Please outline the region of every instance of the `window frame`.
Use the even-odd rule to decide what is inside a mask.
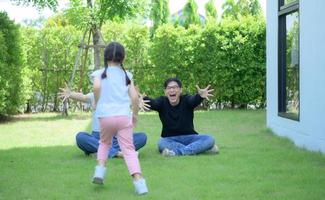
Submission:
[[[287,67],[286,58],[286,42],[287,38],[286,21],[286,16],[298,11],[299,12],[299,0],[289,3],[285,5],[285,0],[278,0],[278,11],[278,116],[286,118],[297,121],[301,120],[300,119],[300,84],[298,84],[298,88],[299,96],[298,94],[299,107],[298,114],[287,113],[286,110],[287,103],[286,100],[286,71]],[[299,56],[298,55],[299,69],[299,76],[298,83],[300,83],[300,41],[298,41]],[[300,35],[300,25],[298,34]],[[298,20],[301,13],[299,13]],[[300,36],[299,35],[298,40],[299,40]],[[300,19],[299,22],[300,24]]]

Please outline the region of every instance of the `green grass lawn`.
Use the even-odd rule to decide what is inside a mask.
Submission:
[[[164,158],[158,153],[156,144],[160,136],[161,125],[157,114],[149,113],[141,115],[136,130],[146,132],[148,136],[147,144],[140,152],[140,163],[149,188],[149,194],[140,197],[135,195],[132,183],[123,160],[117,159],[109,160],[108,169],[104,187],[91,184],[91,178],[96,162],[94,158],[85,156],[75,145],[75,135],[78,131],[90,129],[90,115],[86,113],[74,114],[66,118],[58,114],[39,114],[22,117],[0,124],[0,199],[4,200],[69,199],[75,200],[105,199],[118,200],[140,199],[161,200],[198,200],[231,199],[264,200],[268,199],[291,200],[318,200],[325,199],[325,155],[297,148],[289,140],[275,136],[265,127],[265,111],[226,110],[222,111],[197,112],[195,116],[195,127],[198,132],[211,134],[215,136],[221,152],[219,155],[206,155]]]

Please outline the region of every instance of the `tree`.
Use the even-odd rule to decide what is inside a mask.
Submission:
[[[121,20],[127,17],[132,17],[138,14],[143,14],[147,0],[131,0],[133,1],[125,0],[87,0],[86,2],[83,0],[70,0],[70,7],[64,12],[64,16],[69,20],[67,22],[57,18],[48,23],[47,25],[60,24],[71,24],[77,27],[84,32],[82,41],[79,47],[78,58],[81,57],[79,52],[85,52],[86,58],[89,47],[94,49],[94,61],[95,69],[101,68],[101,49],[106,45],[103,40],[100,30],[104,22],[108,20]],[[58,4],[58,0],[12,0],[16,3],[26,5],[32,5],[40,9],[48,7],[55,11]],[[45,69],[52,67],[50,63],[51,59],[48,55],[50,50],[46,49],[43,53],[43,58]],[[84,39],[87,37],[92,38],[92,44],[84,43],[87,39]],[[74,66],[78,66],[78,62],[76,62]],[[47,73],[46,69],[44,73]]]
[[[261,5],[260,7],[259,0],[226,0],[224,4],[223,3],[222,8],[224,11],[222,16],[223,18],[228,17],[232,17],[238,19],[238,18],[240,15],[245,16],[249,15],[258,16],[262,14]]]
[[[231,16],[237,16],[238,12],[239,14],[239,9],[237,4],[236,4],[235,0],[226,0],[222,6],[223,12],[222,18],[223,18]]]
[[[198,12],[198,7],[195,1],[193,0],[189,0],[187,4],[184,6],[183,13],[185,19],[184,23],[184,27],[187,28],[188,28],[190,24],[201,24],[200,18]]]
[[[151,7],[152,7],[151,10],[150,16],[153,22],[153,24],[152,35],[153,35],[156,29],[161,25],[167,23],[169,15],[169,0],[152,0]]]
[[[101,35],[100,30],[104,22],[108,20],[118,19],[120,20],[125,18],[129,16],[134,16],[138,13],[142,13],[143,4],[145,4],[145,0],[134,0],[130,1],[126,0],[100,0],[93,2],[91,0],[87,0],[87,4],[85,6],[82,0],[71,0],[71,8],[66,11],[66,15],[71,22],[73,24],[79,27],[83,30],[92,34],[92,39],[94,51],[94,61],[95,69],[99,69],[102,65],[101,64],[100,57],[101,53],[100,49],[100,45],[103,45],[103,41]]]
[[[17,3],[19,5],[27,5],[25,6],[32,5],[34,7],[36,7],[38,9],[50,8],[52,10],[56,10],[58,4],[57,0],[10,0],[13,2]]]
[[[249,7],[250,13],[254,16],[262,15],[262,10],[261,6],[259,2],[259,0],[251,0],[249,3]]]
[[[206,17],[208,21],[215,22],[217,21],[217,10],[215,6],[215,0],[209,0],[205,5]]]
[[[26,75],[26,79],[29,79],[30,84],[28,86],[32,91],[28,99],[29,108],[36,108],[33,110],[50,111],[59,111],[59,101],[57,97],[58,90],[69,80],[73,68],[73,64],[77,54],[77,46],[80,40],[81,35],[81,31],[72,26],[61,26],[57,24],[47,23],[42,29],[38,29],[30,27],[21,27],[22,39],[20,46],[22,46],[24,56],[24,61],[23,65],[27,72]],[[73,83],[77,85],[82,78],[79,78],[80,76],[85,77],[85,75],[81,75],[83,68],[77,71],[77,75]],[[88,80],[88,78],[83,84],[83,86],[90,86],[86,84]],[[83,91],[88,91],[85,87]],[[48,19],[48,21],[52,21],[52,19]]]
[[[239,8],[240,14],[245,16],[248,15],[258,16],[259,15],[262,13],[260,3],[259,5],[259,0],[239,0],[238,3],[237,2]]]
[[[141,13],[141,11],[145,6],[146,0],[96,0],[87,0],[86,5],[84,5],[84,0],[70,0],[71,7],[66,12],[68,17],[72,24],[76,25],[83,30],[91,32],[92,36],[94,51],[94,63],[96,69],[100,68],[100,49],[99,45],[101,45],[101,38],[100,29],[103,23],[107,20],[119,19],[123,19],[128,16],[133,16],[138,13]],[[32,5],[39,9],[47,7],[53,10],[57,9],[58,0],[11,0],[17,4],[28,5]]]

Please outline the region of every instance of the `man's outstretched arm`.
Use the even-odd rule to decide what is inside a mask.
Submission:
[[[145,96],[144,98],[143,96],[143,101],[146,102],[147,105],[149,105],[148,107],[152,110],[159,111],[162,105],[162,97],[159,97],[155,99],[153,99],[147,96]]]
[[[209,100],[209,97],[213,96],[213,94],[211,94],[214,90],[215,89],[210,89],[209,90],[210,86],[209,84],[206,88],[202,89],[198,87],[200,86],[196,85],[197,91],[200,96],[205,99]]]
[[[71,89],[70,88],[66,86],[65,88],[60,88],[59,97],[63,99],[63,101],[69,98],[74,100],[82,102],[87,103],[90,101],[90,97],[82,93],[71,91]]]
[[[188,98],[188,103],[191,107],[195,108],[196,107],[205,99],[209,100],[209,97],[214,96],[210,93],[215,90],[214,89],[210,89],[209,90],[210,86],[209,84],[206,88],[202,89],[197,86],[199,85],[196,85],[197,90],[197,94],[193,95]]]

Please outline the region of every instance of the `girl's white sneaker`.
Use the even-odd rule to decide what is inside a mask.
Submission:
[[[143,195],[149,192],[148,191],[148,190],[145,179],[142,178],[136,181],[133,181],[134,187],[135,185],[135,190],[138,195]]]
[[[98,184],[103,185],[103,182],[106,171],[106,167],[98,165],[95,168],[94,176],[93,177],[92,181],[94,184]]]

